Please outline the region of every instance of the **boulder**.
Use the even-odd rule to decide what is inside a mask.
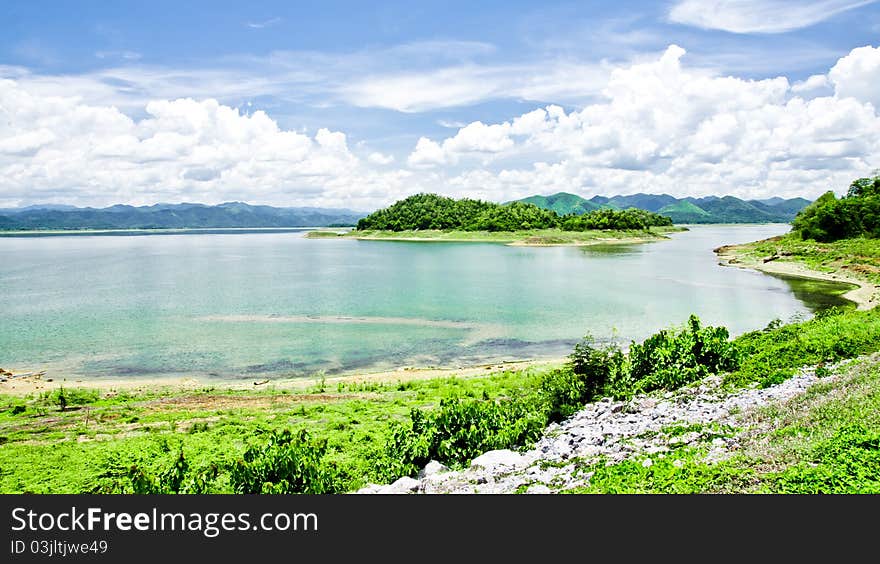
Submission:
[[[413,493],[418,491],[420,486],[419,481],[410,477],[404,476],[399,479],[390,485],[390,493]]]
[[[448,467],[435,460],[431,460],[418,474],[418,479],[423,479],[440,473],[449,471]]]
[[[497,468],[511,468],[516,466],[521,463],[523,458],[521,454],[507,449],[500,449],[487,452],[471,461],[471,467],[480,467],[489,470]]]

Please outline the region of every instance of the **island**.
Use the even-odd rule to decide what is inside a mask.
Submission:
[[[486,242],[525,246],[584,245],[645,242],[666,239],[668,233],[686,230],[682,227],[675,226],[669,217],[637,208],[622,210],[604,208],[582,214],[572,213],[562,215],[527,202],[513,202],[501,204],[466,198],[455,199],[434,194],[418,194],[399,201],[359,220],[355,229],[349,231],[329,230],[316,230],[308,233],[306,237],[320,239],[343,237],[364,240],[431,241],[462,242]]]

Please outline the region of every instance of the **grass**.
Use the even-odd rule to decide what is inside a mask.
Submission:
[[[773,256],[779,256],[777,260],[799,262],[812,269],[823,272],[833,272],[842,271],[867,280],[875,284],[880,284],[880,245],[876,239],[862,238],[845,239],[830,243],[821,243],[814,241],[803,241],[795,234],[791,234],[737,246],[738,251],[753,259],[762,259]]]
[[[528,370],[468,378],[445,378],[383,383],[341,384],[328,391],[294,395],[286,390],[240,391],[207,389],[201,392],[105,394],[61,412],[53,393],[28,397],[0,396],[0,493],[73,493],[101,491],[125,476],[132,464],[151,472],[168,467],[182,448],[193,467],[234,461],[250,446],[262,444],[262,437],[274,430],[307,428],[313,436],[328,442],[328,460],[339,468],[348,489],[355,489],[376,478],[377,459],[381,456],[393,422],[407,420],[411,409],[433,408],[446,397],[503,398],[535,386],[541,370]],[[68,397],[87,398],[93,391],[64,388]],[[218,483],[216,487],[223,492],[228,484]]]
[[[584,467],[580,471],[593,473],[588,486],[572,489],[568,493],[880,493],[880,365],[876,358],[857,362],[846,368],[838,380],[813,386],[806,393],[780,405],[772,405],[743,416],[744,431],[739,434],[741,447],[738,454],[722,462],[710,463],[704,459],[709,445],[687,446],[653,457],[650,466],[643,459],[629,460],[607,466],[603,460]]]
[[[345,490],[388,478],[382,471],[388,443],[396,423],[409,421],[412,410],[435,410],[445,398],[471,398],[483,401],[504,400],[537,393],[550,369],[528,369],[464,378],[327,384],[323,381],[301,394],[285,390],[240,391],[206,388],[198,392],[157,390],[135,393],[102,393],[71,387],[26,397],[0,396],[0,493],[71,493],[116,491],[134,466],[153,476],[167,468],[184,452],[190,468],[230,465],[250,448],[260,448],[275,431],[306,428],[317,440],[326,441],[326,459],[337,470]],[[588,493],[795,492],[880,492],[880,363],[876,358],[858,363],[840,379],[831,379],[786,404],[744,414],[742,430],[715,426],[673,425],[659,431],[668,438],[697,434],[697,442],[680,442],[669,453],[655,456],[648,465],[640,458],[611,465],[602,460],[579,468],[592,476],[588,486],[574,491]],[[727,387],[770,386],[791,376],[801,367],[814,365],[818,376],[830,376],[829,364],[880,350],[880,311],[831,310],[808,321],[784,326],[774,323],[763,330],[744,334],[735,341],[742,358],[738,369],[724,376]],[[735,457],[713,464],[705,462],[711,439],[737,434],[742,448]],[[873,240],[831,244],[863,257],[878,256]],[[828,268],[842,268],[868,259],[852,257],[822,262]],[[216,492],[232,491],[226,474],[209,486]],[[768,252],[762,245],[789,245],[783,241],[757,243],[754,252]]]
[[[541,229],[510,232],[422,230],[408,231],[378,231],[372,230],[354,231],[339,234],[325,231],[314,231],[307,234],[308,238],[318,238],[339,237],[361,239],[437,241],[456,242],[485,242],[509,244],[548,245],[566,245],[602,242],[612,242],[620,240],[656,240],[666,238],[667,233],[685,230],[679,227],[658,227],[647,230],[617,230],[565,231],[558,229]]]

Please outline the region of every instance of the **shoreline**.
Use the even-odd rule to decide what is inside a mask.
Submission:
[[[554,368],[566,363],[568,357],[541,359],[527,359],[468,365],[452,368],[422,367],[405,366],[394,369],[370,371],[359,371],[326,377],[312,376],[298,378],[217,380],[209,378],[180,376],[174,377],[153,377],[143,378],[121,377],[100,378],[91,380],[52,377],[44,380],[46,374],[39,372],[22,373],[4,377],[5,381],[0,383],[0,395],[23,396],[53,391],[62,387],[97,390],[103,392],[165,392],[170,394],[196,391],[208,388],[213,390],[262,392],[276,390],[305,390],[322,382],[332,391],[339,383],[356,384],[386,382],[400,382],[452,377],[472,378],[504,371],[517,371],[532,368]]]
[[[556,229],[504,232],[424,230],[424,232],[408,231],[395,232],[389,231],[365,231],[361,234],[355,230],[344,233],[334,232],[329,230],[311,231],[305,237],[311,239],[329,239],[334,240],[340,238],[365,241],[411,242],[428,243],[491,243],[522,247],[540,247],[589,246],[607,244],[640,244],[671,239],[668,234],[688,231],[686,227],[675,226],[662,228],[653,228],[649,231],[631,230],[603,231],[564,231]]]
[[[840,296],[845,299],[856,304],[858,310],[870,310],[877,306],[880,301],[880,297],[874,284],[841,271],[830,272],[823,272],[812,269],[799,262],[787,261],[782,258],[766,261],[762,259],[747,256],[744,250],[749,243],[738,245],[727,245],[713,249],[719,261],[719,265],[759,271],[760,272],[816,280],[849,284],[856,287]]]

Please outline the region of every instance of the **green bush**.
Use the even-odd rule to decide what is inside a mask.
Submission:
[[[687,327],[680,331],[665,329],[653,335],[640,344],[633,342],[630,348],[630,375],[635,393],[660,389],[675,389],[711,374],[734,370],[739,366],[740,356],[735,345],[729,341],[729,333],[725,327],[702,327],[697,316],[691,314]]]
[[[726,377],[727,382],[734,386],[743,386],[757,381],[763,385],[771,385],[792,376],[798,368],[850,358],[876,351],[880,342],[880,312],[876,308],[868,311],[853,311],[844,309],[832,308],[821,312],[808,321],[746,333],[736,339],[735,343],[741,354],[742,360],[739,369]]]
[[[326,453],[326,442],[312,440],[305,429],[295,433],[286,429],[280,432],[274,431],[270,434],[268,442],[260,447],[251,447],[246,450],[242,458],[235,462],[230,469],[230,482],[235,493],[248,493],[281,494],[296,493],[317,494],[334,493],[340,489],[336,468],[323,460]]]
[[[880,237],[880,175],[869,178],[861,178],[852,182],[845,197],[838,199],[832,191],[827,192],[798,213],[793,223],[793,230],[799,234],[802,239],[826,242],[863,236],[868,237]]]
[[[210,492],[211,486],[218,475],[220,469],[214,464],[198,470],[192,470],[189,465],[182,449],[168,467],[153,476],[137,465],[131,466],[128,471],[131,493],[138,494],[202,494]],[[127,489],[118,483],[102,493],[129,493]]]
[[[94,389],[80,388],[66,388],[61,387],[56,390],[42,393],[39,399],[43,404],[56,405],[60,406],[62,410],[68,406],[76,406],[91,404],[100,399],[100,392]]]
[[[492,401],[469,399],[448,398],[441,400],[439,407],[433,411],[411,410],[409,423],[396,426],[386,446],[386,478],[390,479],[404,475],[412,475],[432,459],[448,465],[461,466],[486,451],[505,448],[515,448],[529,444],[538,438],[547,423],[547,417],[540,405],[527,399]]]
[[[616,397],[628,397],[631,388],[627,358],[618,346],[610,345],[601,348],[595,347],[593,338],[588,335],[576,344],[566,367],[549,372],[541,380],[540,391],[547,408],[549,421],[559,421],[573,414],[589,402],[604,395]]]

